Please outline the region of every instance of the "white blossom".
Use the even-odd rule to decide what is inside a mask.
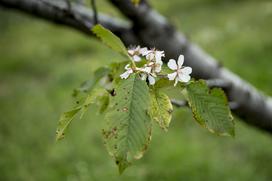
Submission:
[[[152,61],[144,65],[144,67],[139,69],[142,73],[141,75],[143,80],[146,80],[147,77],[148,80],[150,85],[154,85],[156,80],[155,79],[157,73],[161,72],[161,69],[163,62],[161,61],[154,62]]]
[[[133,73],[133,69],[131,68],[129,64],[128,63],[125,67],[125,71],[126,70],[123,74],[120,75],[121,79],[126,79],[130,76],[129,75]]]
[[[161,70],[161,68],[163,64],[162,59],[165,55],[164,51],[160,51],[153,49],[147,52],[146,58],[149,62],[148,61],[147,66],[150,66],[152,68],[151,71],[151,72],[155,73],[159,73]]]
[[[150,50],[144,53],[146,53],[146,59],[150,61],[158,62],[162,61],[162,57],[165,57],[165,55],[164,51],[160,51],[155,49],[151,49],[153,50]]]
[[[190,74],[192,73],[192,68],[190,67],[184,67],[182,66],[184,62],[184,56],[182,55],[180,55],[176,64],[176,61],[174,59],[170,59],[167,65],[171,70],[175,70],[176,71],[172,73],[167,75],[169,80],[175,80],[174,87],[178,82],[178,81],[187,83],[188,82],[189,82],[191,78]]]
[[[146,47],[142,48],[139,46],[136,47],[128,50],[128,53],[132,58],[135,62],[140,62],[141,60],[141,56],[139,55],[145,56],[147,54],[148,50]]]
[[[145,57],[147,59],[147,63],[143,65],[144,66],[138,68],[138,67],[131,68],[129,64],[125,66],[125,70],[127,70],[122,74],[119,76],[123,79],[127,79],[130,75],[131,74],[135,72],[139,72],[142,79],[145,80],[147,79],[150,85],[154,85],[156,81],[157,74],[161,71],[163,63],[161,58],[165,56],[165,55],[164,51],[159,51],[155,49],[148,50],[146,47],[142,48],[139,46],[133,48],[128,50],[128,54],[132,57],[133,61],[138,62],[142,60],[142,57]]]
[[[146,65],[149,67],[151,67],[151,72],[156,73],[157,73],[161,72],[161,68],[163,64],[163,62],[161,61],[157,61],[159,62],[151,62]]]
[[[142,71],[141,76],[143,81],[144,80],[148,79],[148,81],[150,85],[154,85],[156,81],[155,79],[156,75],[153,73],[152,72],[152,67],[148,66],[145,67],[140,69],[141,73]]]

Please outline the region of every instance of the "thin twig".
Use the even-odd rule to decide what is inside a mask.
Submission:
[[[178,108],[183,107],[188,107],[189,105],[187,101],[185,100],[181,100],[171,99],[171,101],[172,105],[178,107]],[[233,110],[237,109],[239,105],[235,102],[231,102],[233,101],[229,102],[229,106],[231,110]]]
[[[99,22],[98,21],[98,17],[96,5],[96,1],[95,0],[91,0],[91,4],[94,15],[94,24],[98,24]]]
[[[70,0],[65,0],[68,8],[69,13],[71,10],[71,4]]]

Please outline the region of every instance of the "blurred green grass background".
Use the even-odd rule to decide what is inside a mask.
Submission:
[[[236,119],[236,139],[214,136],[196,124],[189,110],[176,109],[173,118],[169,131],[165,133],[155,126],[151,145],[143,158],[127,169],[123,175],[119,176],[114,162],[107,153],[103,145],[101,135],[101,125],[103,118],[97,114],[97,109],[93,106],[82,120],[75,120],[69,129],[66,139],[56,144],[54,140],[55,130],[60,113],[70,108],[72,102],[71,91],[90,76],[95,68],[113,61],[120,57],[93,39],[88,38],[80,33],[61,27],[53,25],[19,13],[0,10],[0,144],[0,180],[6,181],[11,180],[118,180],[233,180],[272,180],[272,139],[271,135],[252,128]],[[272,35],[272,2],[263,0],[255,1],[237,0],[153,0],[152,4],[190,38],[223,64],[267,94],[272,96]],[[98,10],[117,14],[105,1],[99,0],[98,5]]]

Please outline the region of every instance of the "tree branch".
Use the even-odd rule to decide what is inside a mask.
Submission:
[[[49,21],[58,24],[64,25],[82,32],[89,36],[93,36],[91,29],[95,24],[94,17],[94,13],[90,10],[82,5],[78,3],[74,3],[70,2],[67,5],[67,1],[37,0],[0,0],[0,6],[8,8],[16,9],[29,14]],[[115,34],[121,38],[121,39],[125,39],[127,43],[132,44],[137,44],[136,38],[131,29],[131,25],[127,22],[123,21],[119,19],[110,17],[103,14],[99,15],[100,24],[109,29]]]
[[[213,58],[207,54],[196,45],[189,42],[184,35],[176,31],[174,27],[162,16],[151,8],[149,4],[144,0],[141,1],[140,5],[136,7],[128,0],[108,0],[117,8],[129,19],[133,22],[133,29],[140,42],[144,45],[150,47],[155,47],[165,51],[168,57],[176,58],[181,54],[185,54],[185,63],[193,68],[193,76],[197,78],[208,79],[219,79],[229,84],[225,90],[231,102],[235,102],[237,108],[233,111],[246,122],[264,130],[268,131],[272,133],[272,99],[257,91],[254,87],[225,68],[221,67],[219,63]]]
[[[174,27],[162,16],[155,11],[147,4],[146,0],[141,0],[140,5],[136,7],[132,5],[130,0],[109,0],[133,23],[132,26],[126,22],[100,14],[99,19],[100,23],[121,38],[126,45],[134,44],[138,44],[150,47],[155,47],[165,51],[168,57],[177,58],[179,54],[185,54],[185,63],[193,68],[193,76],[197,78],[210,79],[218,79],[228,83],[224,87],[229,98],[230,102],[235,102],[236,109],[233,111],[246,122],[264,130],[268,131],[272,134],[272,99],[264,95],[249,84],[230,71],[220,66],[216,61],[197,46],[189,42],[184,35],[176,31]],[[92,36],[90,29],[94,24],[93,12],[86,8],[80,5],[72,3],[71,11],[69,11],[64,1],[36,0],[0,0],[0,6],[21,10],[22,11],[58,24],[68,26]]]
[[[185,100],[181,100],[171,99],[171,101],[172,105],[173,105],[179,108],[180,107],[188,107],[189,106],[187,101]],[[229,102],[229,106],[232,111],[238,108],[237,105],[237,103],[233,102]]]

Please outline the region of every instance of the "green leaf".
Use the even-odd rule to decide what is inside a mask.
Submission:
[[[99,112],[102,113],[104,113],[107,109],[109,105],[109,100],[110,102],[109,98],[109,94],[107,91],[107,93],[100,97],[99,101],[100,103],[100,108]]]
[[[86,81],[78,88],[74,90],[74,92],[73,96],[75,96],[75,98],[78,94],[83,92],[86,93],[92,90],[100,79],[104,77],[109,74],[110,70],[110,69],[105,67],[101,67],[97,69],[93,74],[93,75],[91,79]]]
[[[72,121],[75,117],[77,113],[81,110],[80,120],[82,118],[84,114],[87,110],[90,105],[96,103],[101,106],[100,111],[103,111],[107,109],[108,105],[108,97],[109,93],[104,89],[100,88],[101,89],[97,88],[92,91],[91,92],[87,97],[83,103],[82,105],[79,105],[75,108],[62,114],[57,127],[56,136],[56,140],[60,140],[60,139],[64,138],[65,133],[68,127]]]
[[[102,130],[103,135],[108,152],[114,157],[119,169],[120,174],[130,165],[133,160],[141,158],[144,152],[147,148],[151,139],[151,120],[148,114],[148,110],[150,102],[149,88],[146,83],[140,79],[139,75],[133,74],[126,80],[121,80],[117,86],[115,90],[115,95],[111,97],[110,103],[109,110],[106,115],[106,128]]]
[[[229,135],[234,136],[234,122],[229,108],[227,99],[224,93],[220,88],[216,88],[209,90],[209,89],[204,81],[197,81],[193,82],[187,86],[188,101],[193,113],[194,117],[198,123],[209,130],[209,131],[218,135]]]
[[[97,35],[96,36],[100,38],[103,43],[115,51],[122,54],[123,55],[127,57],[129,57],[127,50],[125,46],[121,40],[109,30],[105,28],[101,25],[98,24],[92,28],[93,33]]]
[[[56,140],[60,140],[60,139],[64,138],[65,133],[67,129],[71,122],[79,111],[80,111],[81,107],[78,107],[74,109],[69,111],[65,112],[62,114],[57,127],[56,136]]]
[[[173,88],[173,82],[169,81],[170,80],[166,78],[162,78],[158,80],[154,86],[156,90],[157,89],[158,89],[170,87]]]
[[[124,69],[126,65],[130,63],[130,61],[125,61],[121,62],[117,62],[113,63],[110,65],[111,71],[110,73],[111,77],[115,82],[119,82],[118,78],[119,79],[121,79],[120,76],[120,74],[124,73],[125,69]]]
[[[108,74],[109,74],[110,70],[109,68],[105,67],[101,67],[97,69],[94,73],[94,79],[96,82]]]
[[[87,110],[90,105],[93,104],[97,103],[97,104],[101,103],[101,98],[102,98],[108,95],[109,94],[106,90],[101,88],[97,88],[92,91],[91,92],[87,97],[85,101],[82,106],[82,110],[80,118],[81,119]],[[103,109],[107,109],[106,108],[105,106],[107,106],[107,105],[103,105],[104,107]]]
[[[151,96],[151,102],[150,109],[149,113],[152,119],[156,121],[162,129],[167,130],[167,127],[168,129],[172,117],[173,107],[169,98],[167,95],[159,90],[153,90],[150,92]]]
[[[185,83],[178,83],[176,87],[172,86],[174,85],[173,81],[169,81],[169,79],[167,78],[162,78],[158,80],[154,86],[155,89],[158,89],[171,88],[171,90],[177,88],[179,90],[181,90],[185,88]]]

